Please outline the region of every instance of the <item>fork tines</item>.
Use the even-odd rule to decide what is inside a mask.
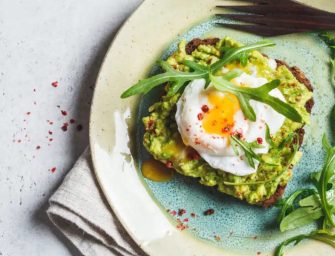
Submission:
[[[249,2],[255,3],[252,5],[221,5],[216,7],[232,10],[240,13],[217,14],[217,16],[236,21],[242,22],[245,24],[229,24],[222,22],[218,22],[219,25],[227,27],[255,33],[265,36],[278,35],[317,30],[335,30],[335,14],[310,7],[301,4],[293,1],[287,0],[272,1],[270,0],[254,0]]]

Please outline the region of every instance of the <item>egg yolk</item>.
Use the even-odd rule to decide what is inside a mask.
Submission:
[[[204,115],[202,121],[202,126],[206,133],[210,134],[214,134],[222,136],[228,136],[231,134],[234,123],[234,117],[236,112],[240,110],[240,105],[238,100],[236,96],[232,94],[228,93],[224,94],[219,94],[215,91],[211,91],[208,95],[208,100],[211,105],[208,111]]]

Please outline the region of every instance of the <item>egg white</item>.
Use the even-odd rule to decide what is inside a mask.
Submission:
[[[204,79],[198,79],[189,83],[185,89],[177,104],[177,109],[175,117],[180,134],[184,143],[194,148],[207,163],[214,168],[240,176],[248,175],[256,172],[259,164],[256,160],[254,169],[249,165],[243,151],[240,149],[238,157],[228,141],[227,137],[208,133],[202,128],[201,122],[197,117],[203,105],[211,106],[207,99],[208,90],[213,90],[212,86],[205,90],[204,88],[206,83]],[[266,142],[265,138],[266,130],[266,124],[268,124],[271,134],[275,134],[280,129],[284,122],[285,117],[274,110],[269,106],[258,101],[250,100],[250,103],[256,114],[257,118],[255,123],[245,119],[241,110],[237,111],[234,116],[234,125],[233,129],[242,132],[244,139],[248,142],[252,142],[259,138],[263,139],[262,148],[256,149],[254,153],[263,154],[268,152],[269,146]],[[255,88],[263,85],[268,82],[266,78],[257,77],[256,71],[251,75],[243,73],[238,77],[232,80],[233,84],[246,86]],[[274,89],[269,93],[273,96],[283,101],[286,101],[279,89]]]

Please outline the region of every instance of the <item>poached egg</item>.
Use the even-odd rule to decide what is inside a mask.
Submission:
[[[205,90],[206,81],[202,78],[189,83],[177,103],[177,108],[175,119],[184,144],[194,148],[200,155],[211,167],[239,176],[249,175],[256,172],[259,164],[255,159],[255,169],[250,166],[244,154],[243,150],[239,150],[239,155],[235,153],[231,144],[230,136],[238,133],[242,140],[249,142],[256,142],[263,147],[254,149],[255,154],[263,154],[269,152],[269,146],[266,141],[266,124],[269,126],[270,134],[274,134],[280,129],[284,122],[285,117],[271,108],[273,107],[257,101],[249,100],[256,114],[257,118],[255,122],[250,121],[244,116],[237,98],[234,94],[221,92],[210,86]],[[243,86],[255,88],[263,85],[269,81],[266,78],[258,77],[256,71],[250,75],[244,72],[239,76],[230,81],[238,86]],[[269,94],[285,102],[284,96],[278,89],[274,89]]]

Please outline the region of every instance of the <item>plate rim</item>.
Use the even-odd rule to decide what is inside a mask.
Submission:
[[[152,4],[154,2],[165,2],[170,0],[162,0],[158,1],[150,0],[144,0],[136,9],[126,20],[122,25],[117,32],[108,49],[104,58],[100,69],[97,78],[95,89],[93,95],[92,103],[90,111],[89,134],[90,146],[93,165],[94,173],[97,179],[99,185],[109,205],[113,211],[118,217],[120,222],[135,242],[147,253],[151,255],[152,251],[147,246],[142,246],[139,242],[134,236],[131,230],[128,229],[126,223],[124,223],[124,219],[119,216],[118,215],[114,205],[110,200],[105,189],[99,173],[99,168],[97,164],[98,159],[96,150],[95,149],[95,139],[94,133],[95,125],[93,121],[96,109],[95,108],[95,103],[98,99],[97,98],[97,91],[101,88],[97,89],[100,83],[99,84],[99,79],[102,75],[103,70],[110,55],[114,48],[115,43],[123,32],[125,27],[127,26],[142,8],[144,9],[146,5]],[[221,254],[223,252],[220,250]]]

